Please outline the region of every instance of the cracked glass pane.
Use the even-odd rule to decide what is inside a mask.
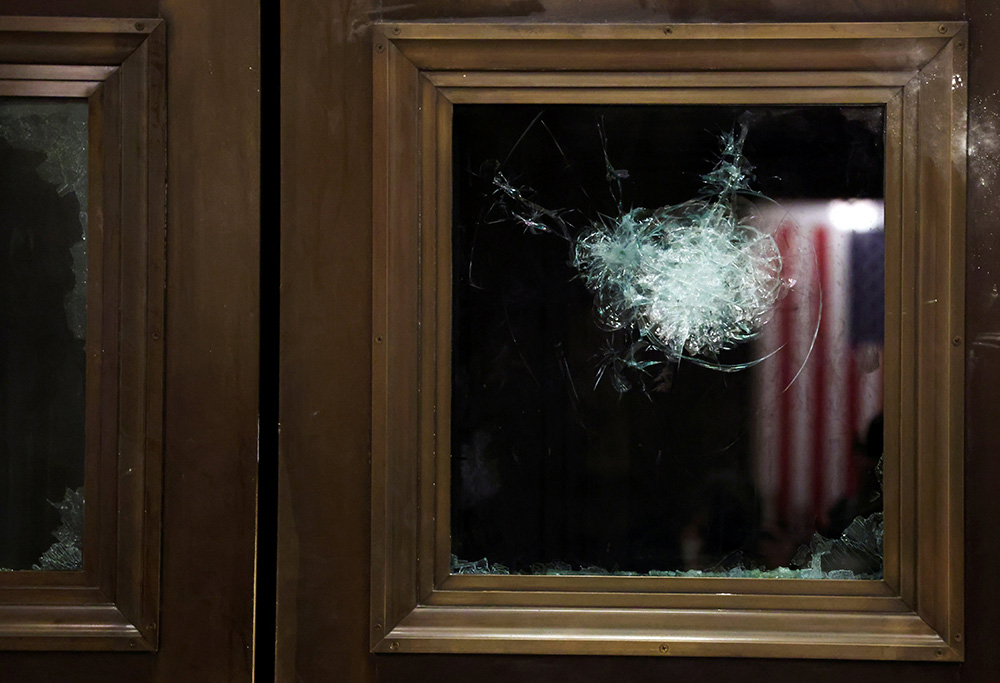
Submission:
[[[83,514],[86,307],[87,265],[88,106],[86,100],[0,97],[0,569],[80,570]]]
[[[882,388],[884,296],[884,109],[876,106],[743,107],[709,106],[457,105],[454,110],[452,441],[452,571],[456,573],[715,575],[790,578],[879,578],[882,571]]]

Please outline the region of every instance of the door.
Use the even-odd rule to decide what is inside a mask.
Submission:
[[[994,387],[1000,376],[1000,350],[996,337],[1000,314],[994,282],[1000,223],[989,197],[996,189],[997,78],[994,68],[1000,53],[991,38],[1000,27],[986,1],[928,0],[901,8],[894,2],[876,2],[830,10],[808,2],[749,3],[708,0],[700,3],[600,1],[584,5],[557,0],[534,2],[424,2],[416,6],[345,2],[313,7],[298,0],[284,0],[282,7],[282,244],[278,556],[277,681],[395,681],[650,680],[840,681],[844,679],[932,682],[985,681],[1000,672],[1000,659],[990,644],[1000,624],[991,607],[998,599],[996,538],[1000,529],[991,510],[991,483],[999,473],[993,454],[1000,444]],[[488,654],[432,654],[370,653],[371,427],[373,341],[372,312],[372,22],[379,21],[488,19],[511,21],[579,22],[930,21],[969,21],[969,180],[966,266],[965,561],[965,660],[954,664],[767,659]]]
[[[0,6],[2,15],[125,17],[138,32],[143,18],[162,18],[167,38],[167,181],[165,328],[151,331],[151,339],[164,342],[162,500],[151,500],[153,509],[162,501],[162,534],[153,541],[161,550],[159,594],[143,597],[159,606],[158,650],[142,652],[83,652],[64,641],[62,651],[18,652],[16,646],[0,651],[0,678],[9,681],[250,681],[252,674],[256,473],[257,453],[259,262],[259,25],[257,3],[96,0],[81,2],[13,2]]]

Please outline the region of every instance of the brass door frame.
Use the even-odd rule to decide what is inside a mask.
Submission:
[[[374,139],[372,397],[372,584],[370,643],[375,652],[551,653],[871,659],[961,660],[963,655],[963,534],[965,111],[966,59],[967,29],[962,22],[949,23],[660,25],[383,24],[374,32]],[[886,571],[884,581],[610,577],[449,576],[449,548],[451,105],[466,102],[511,103],[880,104],[886,106]]]

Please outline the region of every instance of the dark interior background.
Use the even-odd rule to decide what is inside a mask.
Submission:
[[[685,362],[625,374],[631,390],[619,393],[607,372],[595,387],[603,359],[624,349],[621,338],[599,327],[592,297],[572,264],[572,243],[559,235],[531,233],[509,219],[491,182],[497,168],[536,203],[560,212],[577,233],[587,231],[600,215],[615,217],[634,207],[656,208],[690,200],[703,192],[702,178],[720,159],[720,135],[748,127],[744,157],[754,169],[753,189],[779,199],[883,197],[884,140],[882,107],[587,106],[461,105],[454,108],[454,178],[452,420],[452,552],[464,560],[486,559],[524,573],[535,563],[565,562],[572,566],[631,571],[787,566],[792,557],[763,552],[760,502],[753,479],[750,446],[752,420],[768,418],[754,411],[751,389],[755,368],[727,374]],[[685,534],[699,534],[703,541],[698,567],[684,566],[681,547]],[[737,364],[754,360],[746,343],[717,357],[720,363]],[[611,164],[621,175],[621,203],[605,168],[604,145]],[[835,538],[844,528],[805,529],[802,543],[816,530]]]
[[[85,301],[70,296],[79,278],[86,279],[86,271],[78,272],[70,249],[85,239],[80,216],[80,199],[72,191],[60,195],[59,188],[42,177],[37,170],[52,150],[44,151],[18,146],[0,136],[0,567],[28,570],[54,541],[52,533],[61,521],[53,502],[62,501],[66,488],[76,489],[84,484],[84,417],[85,343],[73,330],[67,305],[76,306],[75,317],[85,318]],[[77,150],[86,166],[86,148]]]

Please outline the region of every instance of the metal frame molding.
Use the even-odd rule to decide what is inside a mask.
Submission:
[[[0,574],[0,648],[44,650],[156,650],[158,642],[161,544],[166,176],[165,171],[165,26],[160,19],[109,19],[0,17],[0,96],[85,98],[89,104],[89,223],[88,252],[85,488],[87,499],[82,572],[20,571]]]
[[[373,39],[374,85],[371,647],[374,652],[445,652],[816,658],[957,661],[963,658],[963,405],[967,27],[962,22],[943,23],[586,25],[582,24],[406,23],[378,25]],[[886,110],[885,579],[878,581],[633,577],[449,575],[450,519],[451,112],[454,103],[881,104]]]

